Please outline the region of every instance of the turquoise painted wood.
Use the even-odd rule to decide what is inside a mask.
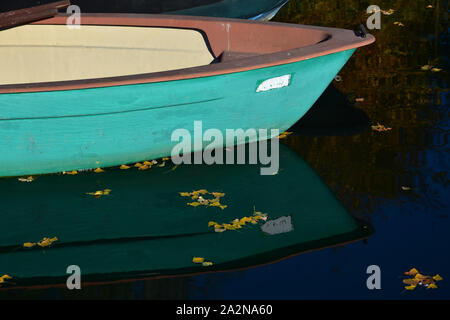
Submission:
[[[203,131],[213,127],[225,133],[225,129],[277,129],[285,131],[306,113],[351,56],[354,50],[341,52],[295,63],[224,75],[166,82],[77,90],[11,94],[0,94],[0,176],[15,176],[50,173],[73,170],[112,166],[168,156],[177,142],[171,140],[172,131],[184,128],[193,132],[194,121],[203,121]],[[263,92],[256,92],[260,81],[291,74],[290,86]]]
[[[260,176],[260,165],[183,165],[174,170],[170,167],[153,168],[149,171],[111,169],[101,174],[86,172],[75,176],[59,175],[42,175],[31,183],[23,183],[13,178],[0,178],[0,193],[2,197],[2,231],[0,235],[0,273],[12,275],[17,285],[65,283],[67,265],[78,264],[83,272],[83,282],[154,276],[220,271],[272,262],[287,256],[367,237],[373,232],[372,227],[356,220],[347,212],[313,170],[294,151],[280,144],[280,173],[274,176]],[[263,232],[262,223],[246,225],[238,231],[215,232],[208,225],[209,220],[224,223],[252,214],[255,206],[258,211],[268,213],[268,221],[289,216],[292,220],[293,231],[271,235]],[[180,192],[201,189],[225,193],[222,203],[229,206],[224,210],[212,207],[193,207],[186,205],[188,199],[180,196]],[[24,249],[21,244],[55,236],[60,240],[52,247],[44,250],[40,248]],[[192,264],[194,256],[203,257],[215,264],[211,268]],[[107,188],[112,190],[110,195],[96,199],[85,193]]]

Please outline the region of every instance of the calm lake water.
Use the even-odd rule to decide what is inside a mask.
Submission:
[[[78,176],[52,176],[39,178],[30,184],[19,183],[16,179],[2,179],[0,187],[5,195],[7,211],[17,210],[16,227],[23,222],[20,218],[32,210],[35,221],[43,221],[48,213],[59,224],[58,210],[70,212],[83,211],[87,205],[100,212],[102,204],[113,212],[130,210],[130,225],[135,221],[146,221],[148,229],[160,222],[150,219],[148,215],[166,210],[186,210],[186,204],[165,197],[169,192],[192,191],[202,187],[227,193],[222,202],[228,204],[223,217],[241,217],[254,208],[279,216],[291,215],[298,232],[304,225],[316,230],[323,240],[277,250],[268,242],[267,247],[271,253],[266,259],[260,257],[229,265],[223,269],[239,267],[238,271],[127,281],[84,286],[81,291],[70,291],[60,287],[0,290],[0,298],[96,299],[449,299],[450,256],[450,221],[448,139],[449,120],[448,57],[449,47],[448,24],[448,1],[379,1],[378,5],[384,10],[395,9],[391,15],[383,14],[381,30],[370,31],[378,39],[375,44],[358,50],[306,117],[289,130],[292,134],[282,140],[280,174],[264,179],[257,175],[258,168],[248,166],[222,169],[203,166],[193,169],[175,168],[170,165],[146,176],[136,170],[107,172],[103,176],[83,173]],[[275,17],[276,21],[353,29],[367,19],[366,8],[372,3],[353,0],[344,2],[311,0],[307,1],[292,1]],[[434,291],[421,288],[411,291],[404,290],[403,273],[414,267],[426,275],[440,274],[444,279]],[[122,191],[121,197],[111,197],[108,204],[100,199],[89,199],[89,204],[67,194],[74,190],[85,191],[88,181],[94,189],[111,187],[112,193]],[[327,210],[343,214],[342,230],[355,220],[363,231],[336,238],[327,224],[332,218]],[[367,290],[367,269],[371,264],[381,267],[381,290]],[[113,214],[105,213],[96,220],[96,232],[108,239],[108,224],[114,219]],[[135,250],[133,239],[126,242],[98,244],[107,252],[119,246]],[[196,217],[180,215],[178,222],[168,224],[166,229],[176,230]],[[246,269],[245,267],[309,250],[313,250],[273,263]],[[235,246],[237,258],[241,246],[252,246],[229,235],[230,247]],[[378,123],[393,129],[385,132],[370,130]],[[10,247],[0,247],[0,254],[9,254]],[[249,231],[249,241],[260,241]],[[0,272],[14,275],[14,271],[2,270],[0,261]],[[322,183],[332,190],[332,195],[322,188]],[[143,245],[150,245],[151,239],[143,239]],[[29,232],[22,225],[19,232]],[[185,273],[199,272],[188,268]],[[186,243],[187,252],[193,248]],[[143,227],[136,224],[134,231]],[[347,210],[344,214],[339,203]],[[299,233],[299,239],[307,235]]]

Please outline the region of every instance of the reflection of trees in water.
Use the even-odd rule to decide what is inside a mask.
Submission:
[[[357,106],[365,111],[374,123],[379,122],[394,129],[387,133],[367,132],[353,137],[289,137],[285,142],[311,164],[353,212],[372,212],[373,206],[388,198],[398,196],[402,191],[402,186],[430,186],[429,176],[435,176],[443,168],[434,168],[427,164],[428,155],[444,149],[447,141],[446,131],[440,128],[448,114],[441,102],[443,95],[448,94],[447,83],[448,78],[445,70],[438,73],[420,70],[422,65],[431,65],[446,69],[444,57],[448,48],[439,42],[445,37],[448,25],[444,15],[448,9],[448,2],[423,0],[382,1],[377,4],[384,10],[395,9],[395,14],[382,16],[382,29],[370,31],[377,39],[375,44],[359,49],[340,73],[343,80],[333,84],[341,91],[351,96],[365,98]],[[292,0],[276,17],[277,21],[354,29],[368,18],[366,10],[371,1],[328,1],[322,0],[300,1]],[[419,169],[427,169],[427,177],[420,173]],[[404,27],[395,26],[396,21],[402,22]],[[427,8],[431,3],[434,8]]]

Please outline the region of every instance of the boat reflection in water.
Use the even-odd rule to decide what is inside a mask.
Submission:
[[[347,212],[313,170],[299,156],[286,146],[280,144],[280,172],[272,176],[260,176],[260,165],[182,165],[176,168],[171,164],[142,171],[133,167],[127,170],[110,169],[103,173],[86,172],[75,175],[50,175],[40,176],[30,183],[22,182],[15,178],[0,179],[0,190],[2,205],[2,232],[0,236],[0,273],[12,275],[15,287],[22,286],[65,284],[68,275],[65,270],[71,265],[78,265],[81,269],[83,283],[223,271],[249,267],[269,263],[303,252],[363,239],[369,237],[373,231],[371,226],[355,219]],[[178,194],[201,189],[225,194],[219,201],[227,208],[186,205],[194,200]],[[254,209],[268,214],[267,221],[260,220],[257,224],[248,223],[240,229],[215,232],[208,222],[230,223],[235,219],[254,216]],[[25,249],[23,244],[37,242],[45,238],[59,238],[53,245],[43,248],[38,245]],[[202,257],[214,264],[209,266],[193,263],[193,257]],[[96,198],[86,193],[110,189],[110,194]]]

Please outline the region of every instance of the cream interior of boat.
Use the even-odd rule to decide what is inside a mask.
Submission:
[[[110,77],[174,70],[210,64],[214,59],[207,46],[201,33],[195,30],[148,27],[93,26],[83,26],[79,29],[70,29],[65,25],[27,25],[6,30],[0,32],[0,85],[47,82]]]

